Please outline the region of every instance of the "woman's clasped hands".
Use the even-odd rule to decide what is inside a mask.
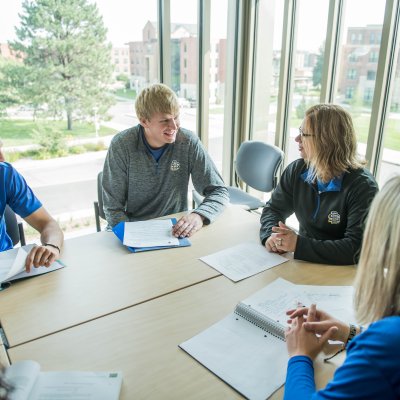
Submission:
[[[334,318],[326,312],[317,309],[315,303],[308,307],[300,307],[296,309],[288,310],[287,314],[289,318],[288,322],[290,325],[286,331],[285,334],[289,356],[303,355],[315,359],[318,354],[328,345],[328,340],[340,341],[345,343],[349,334],[349,325],[341,321]]]

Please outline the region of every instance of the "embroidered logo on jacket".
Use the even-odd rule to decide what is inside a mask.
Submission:
[[[328,216],[328,222],[331,224],[339,224],[340,222],[340,214],[336,211],[331,211]]]
[[[180,168],[180,164],[177,160],[173,160],[171,163],[170,169],[172,170],[170,171],[178,171]]]

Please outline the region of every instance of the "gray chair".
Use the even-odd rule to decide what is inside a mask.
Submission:
[[[96,224],[96,228],[97,232],[101,232],[101,226],[100,217],[104,220],[106,220],[103,207],[102,186],[102,172],[99,172],[98,176],[97,177],[97,188],[98,200],[94,202],[94,208]]]
[[[284,154],[278,147],[259,141],[245,141],[240,146],[236,158],[235,164],[236,186],[229,186],[228,190],[230,198],[230,203],[242,205],[248,210],[255,210],[266,205],[264,202],[242,190],[240,187],[240,181],[261,192],[270,192],[276,187],[277,181],[277,173],[283,159]],[[193,198],[195,206],[201,203],[204,198],[195,191],[193,191]]]
[[[12,209],[7,205],[6,206],[4,214],[5,221],[6,231],[8,235],[11,239],[14,246],[20,242],[21,246],[26,245],[26,242],[22,222],[18,223],[16,215]]]

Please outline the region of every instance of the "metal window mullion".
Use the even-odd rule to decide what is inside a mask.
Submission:
[[[334,102],[334,98],[336,91],[336,86],[337,80],[335,79],[337,70],[340,41],[342,30],[342,25],[344,4],[344,0],[330,0],[329,5],[328,23],[327,28],[324,55],[324,62],[322,74],[320,99],[321,103],[330,103]]]
[[[211,49],[210,36],[210,20],[211,0],[198,0],[198,73],[197,96],[198,100],[197,117],[197,133],[203,144],[207,149],[209,140],[209,106],[210,66],[210,53]]]
[[[172,80],[171,71],[171,29],[170,6],[170,0],[158,0],[158,35],[159,41],[158,45],[159,67],[158,65],[159,73],[159,78],[160,82],[165,84],[171,87]]]
[[[387,0],[386,5],[385,12],[378,63],[369,129],[366,154],[367,165],[375,177],[378,175],[383,149],[383,139],[384,127],[391,97],[392,83],[395,73],[395,57],[398,52],[399,46],[399,39],[398,35],[400,14],[400,5],[399,0]]]
[[[293,83],[294,66],[296,31],[296,18],[298,6],[297,0],[285,0],[282,43],[280,67],[279,89],[277,105],[275,144],[285,151],[285,160],[287,157],[287,153],[286,149],[287,145],[287,136],[289,128],[290,115],[291,95]]]

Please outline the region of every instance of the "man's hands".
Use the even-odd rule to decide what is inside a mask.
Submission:
[[[204,219],[201,215],[193,212],[180,218],[178,222],[173,226],[172,232],[173,236],[182,238],[185,237],[191,237],[195,233],[202,228]]]
[[[272,227],[273,232],[269,238],[265,241],[265,246],[268,251],[281,254],[287,252],[294,252],[296,248],[297,240],[298,236],[296,232],[285,225],[283,222],[279,221],[279,227]]]
[[[32,266],[36,268],[42,266],[49,267],[56,259],[60,255],[58,250],[54,247],[41,245],[42,246],[36,246],[32,248],[27,257],[25,263],[26,272],[30,272]]]

